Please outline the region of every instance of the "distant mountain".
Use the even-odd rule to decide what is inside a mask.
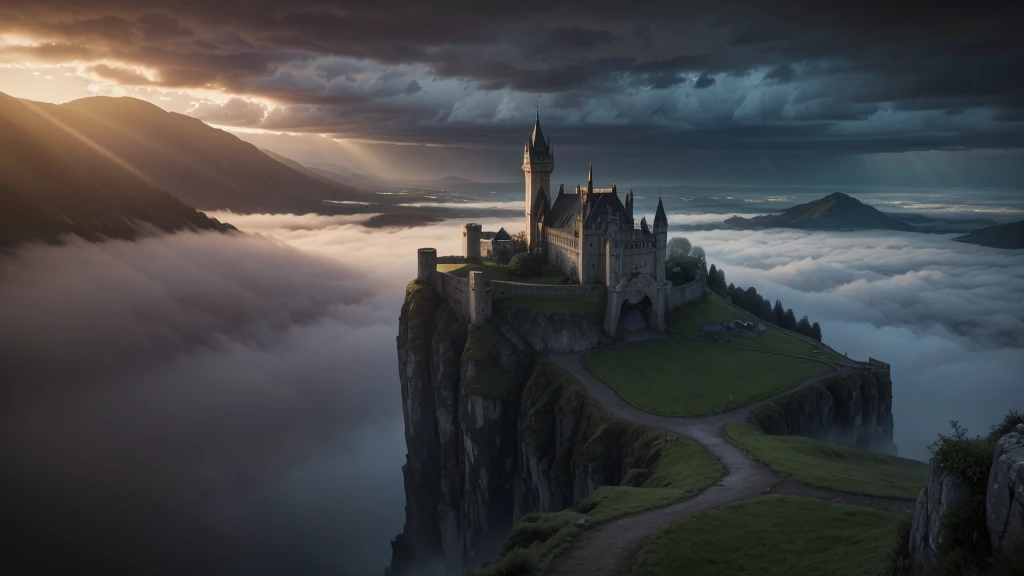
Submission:
[[[31,241],[57,243],[64,235],[75,234],[93,242],[106,238],[130,239],[147,232],[157,230],[167,232],[187,229],[227,231],[235,229],[195,210],[160,188],[149,179],[73,127],[84,123],[74,111],[58,106],[19,100],[0,93],[0,249]]]
[[[386,187],[390,184],[387,180],[380,177],[372,173],[363,173],[354,171],[346,166],[334,163],[324,162],[316,162],[306,165],[310,171],[317,175],[337,182],[350,183],[355,186],[371,189]]]
[[[913,231],[916,227],[885,214],[848,195],[841,193],[833,193],[821,199],[792,207],[780,213],[749,218],[733,217],[724,222],[731,227],[741,229],[790,228],[825,230],[856,230],[879,229],[907,231]]]
[[[49,108],[49,113],[56,119],[126,163],[164,189],[190,205],[200,209],[224,209],[241,212],[286,212],[299,213],[323,211],[325,200],[361,200],[365,195],[353,187],[309,175],[270,157],[259,149],[227,132],[211,127],[195,118],[165,111],[154,105],[132,98],[93,97],[76,100],[63,105]]]
[[[953,239],[957,241],[1004,249],[1024,249],[1024,221],[987,227]]]

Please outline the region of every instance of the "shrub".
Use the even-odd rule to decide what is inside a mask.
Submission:
[[[980,567],[984,559],[990,556],[989,536],[987,531],[985,515],[986,511],[984,493],[974,497],[963,504],[948,511],[942,520],[941,528],[943,536],[939,552],[941,558],[957,558],[957,566],[963,565],[970,562],[974,567]]]
[[[516,549],[501,557],[498,561],[484,566],[472,572],[472,576],[529,576],[537,573],[537,562],[533,555],[527,551],[522,549]]]
[[[511,258],[508,264],[508,270],[513,274],[521,278],[530,278],[535,274],[536,270],[535,263],[529,254],[525,253],[518,253]]]
[[[1015,410],[1010,410],[1003,418],[1001,422],[991,428],[989,439],[994,442],[999,440],[1003,436],[1011,432],[1015,427],[1024,423],[1024,415]]]
[[[949,472],[969,482],[974,487],[976,494],[984,492],[994,453],[994,446],[992,442],[979,436],[968,437],[966,428],[959,425],[958,421],[951,421],[952,434],[948,435],[940,434],[938,439],[930,445],[929,449],[943,468]]]
[[[910,576],[914,574],[914,570],[913,561],[910,555],[910,539],[913,516],[909,514],[902,517],[897,529],[897,541],[890,550],[887,556],[887,565],[880,576]]]

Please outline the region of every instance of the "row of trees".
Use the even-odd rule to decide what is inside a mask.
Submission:
[[[746,289],[731,284],[727,284],[724,271],[712,264],[708,273],[707,283],[708,289],[723,297],[731,299],[732,303],[762,320],[815,339],[821,342],[822,338],[821,328],[818,322],[811,323],[806,315],[798,321],[792,309],[785,309],[780,299],[773,304],[767,299],[761,296],[753,286]]]

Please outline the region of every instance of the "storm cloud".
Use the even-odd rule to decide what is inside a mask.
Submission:
[[[217,114],[205,107],[198,115],[235,125],[336,134],[343,137],[395,142],[449,143],[440,127],[483,123],[494,126],[530,119],[537,92],[546,95],[545,110],[553,126],[565,129],[565,144],[621,141],[601,128],[628,125],[631,139],[691,148],[718,141],[765,149],[783,146],[806,150],[898,151],[927,149],[1020,147],[1024,102],[1024,46],[1013,25],[1023,14],[1019,3],[928,4],[880,2],[706,2],[626,4],[619,2],[560,3],[370,2],[202,2],[159,0],[142,6],[122,0],[85,2],[13,0],[0,9],[0,32],[13,38],[0,47],[0,58],[7,62],[94,63],[93,72],[121,84],[170,89],[212,88],[274,104],[277,114],[241,114],[237,103],[212,102],[231,109]],[[470,131],[474,144],[497,143],[491,130]]]
[[[686,232],[688,239],[706,249],[709,261],[723,268],[728,281],[742,287],[754,286],[769,300],[780,299],[799,316],[806,315],[821,324],[826,344],[857,359],[879,358],[893,365],[895,440],[903,456],[927,459],[926,446],[955,419],[975,433],[984,433],[1009,409],[1024,409],[1024,388],[1020,383],[1024,358],[1024,253],[952,242],[952,235],[880,232],[831,233],[784,230],[744,232],[726,231]]]

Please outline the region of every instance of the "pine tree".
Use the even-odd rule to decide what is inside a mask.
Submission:
[[[784,327],[790,330],[795,330],[797,326],[797,322],[794,314],[792,309],[787,309],[785,316],[785,325]]]
[[[822,337],[821,328],[818,322],[814,322],[811,327],[812,333],[812,337],[818,341],[822,341]]]
[[[776,300],[773,311],[774,321],[775,324],[781,327],[785,327],[785,311],[781,302],[781,300]]]

